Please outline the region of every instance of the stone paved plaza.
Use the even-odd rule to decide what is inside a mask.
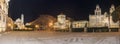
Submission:
[[[43,31],[11,31],[9,32],[5,32],[0,34],[0,44],[120,44],[120,33],[118,32],[109,32],[105,33],[107,32],[101,33],[87,33],[73,32],[57,32]]]

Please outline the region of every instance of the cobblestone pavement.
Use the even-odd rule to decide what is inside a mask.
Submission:
[[[73,32],[57,32],[43,31],[12,31],[8,32],[5,32],[0,34],[0,44],[120,44],[120,32],[108,32],[110,33],[106,32],[108,33],[103,32],[105,33],[83,33],[75,32],[77,33]]]

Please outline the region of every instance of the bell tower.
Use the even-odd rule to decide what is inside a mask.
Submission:
[[[25,15],[21,14],[21,21],[24,25],[24,16]]]
[[[97,6],[96,4],[96,8],[94,12],[95,12],[95,15],[101,15],[101,9],[98,4]]]
[[[115,7],[112,3],[109,13],[110,12],[111,15],[114,10],[115,12]]]

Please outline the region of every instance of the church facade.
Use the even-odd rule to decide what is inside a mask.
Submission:
[[[89,20],[88,27],[105,27],[114,28],[118,28],[119,26],[119,22],[115,23],[113,22],[112,17],[111,15],[114,10],[115,12],[115,8],[114,5],[111,5],[111,7],[108,14],[106,11],[103,15],[101,9],[99,6],[100,5],[97,5],[95,11],[94,9],[94,14],[90,14],[89,16]]]

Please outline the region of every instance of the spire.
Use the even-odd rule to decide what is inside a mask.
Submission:
[[[21,14],[21,20],[23,24],[24,22],[24,16],[25,15]]]
[[[103,14],[106,15],[108,13],[106,12]]]
[[[100,8],[98,4],[97,3],[96,8]]]
[[[9,0],[5,0],[6,3],[9,3],[11,1]]]
[[[111,8],[115,8],[114,3],[113,5],[112,3]]]
[[[115,7],[112,3],[109,13],[110,11],[110,15],[114,10],[115,12]]]
[[[109,14],[106,12],[103,14],[106,16]]]

